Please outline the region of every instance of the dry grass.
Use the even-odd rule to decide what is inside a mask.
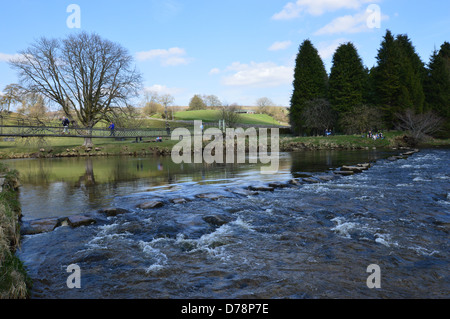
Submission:
[[[20,209],[17,198],[17,172],[9,170],[3,166],[0,166],[0,174],[6,177],[5,182],[0,193],[0,299],[23,299],[28,297],[29,293],[30,282],[23,265],[19,258],[15,254],[20,244],[19,217],[20,213]]]

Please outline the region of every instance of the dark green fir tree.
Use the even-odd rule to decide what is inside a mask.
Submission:
[[[348,112],[356,106],[364,104],[364,98],[367,81],[367,72],[359,55],[355,46],[351,43],[347,43],[339,46],[336,51],[333,57],[333,64],[331,70],[329,81],[329,100],[334,110],[340,114],[343,114]]]
[[[388,125],[392,125],[394,118],[394,114],[398,111],[399,99],[402,90],[401,75],[401,53],[399,48],[391,31],[387,30],[386,34],[382,42],[376,58],[377,60],[377,65],[372,69],[371,74],[376,104],[379,104],[384,114],[384,119]]]
[[[324,64],[317,50],[313,45],[310,40],[305,40],[300,47],[297,55],[294,73],[293,90],[290,103],[290,122],[294,133],[298,135],[307,133],[304,124],[304,120],[301,115],[307,101],[327,97],[328,77]]]
[[[418,113],[424,113],[425,96],[423,87],[426,73],[424,65],[417,53],[409,38],[405,35],[400,35],[395,38],[388,29],[381,45],[377,57],[377,65],[373,69],[371,73],[375,96],[375,101],[383,110],[385,122],[389,127],[393,127],[396,120],[396,115],[410,109]]]
[[[435,50],[430,59],[427,70],[427,76],[425,82],[426,103],[428,109],[433,111],[444,119],[444,125],[443,136],[447,137],[450,136],[450,42],[446,42],[441,46],[440,51]]]

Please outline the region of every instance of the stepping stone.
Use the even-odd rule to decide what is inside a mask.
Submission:
[[[278,188],[284,188],[289,186],[288,184],[279,182],[272,182],[268,184],[269,187]]]
[[[44,233],[53,231],[56,228],[60,226],[62,222],[60,218],[47,218],[43,219],[33,220],[28,222],[24,222],[21,226],[21,234],[24,235],[30,235]]]
[[[121,214],[129,213],[131,212],[125,209],[119,208],[106,208],[108,209],[103,209],[99,210],[99,212],[107,215],[108,216],[115,216]]]
[[[318,183],[320,182],[316,179],[312,178],[303,178],[303,181],[309,183]]]
[[[318,176],[319,179],[323,181],[330,181],[334,179],[335,177],[332,175],[327,175],[323,176]]]
[[[184,198],[175,198],[177,199],[172,199],[171,202],[175,204],[183,204],[188,202],[190,200],[188,200]]]
[[[208,216],[204,216],[202,219],[206,222],[212,225],[217,226],[221,226],[228,223],[230,221],[225,218],[221,216],[215,215],[212,215]]]
[[[242,189],[236,188],[238,189],[230,189],[229,191],[235,194],[245,196],[249,196],[258,195],[259,193],[259,192],[246,189]]]
[[[223,195],[211,193],[207,193],[205,194],[197,194],[196,197],[199,198],[206,199],[217,200],[224,197]]]
[[[72,227],[78,227],[83,226],[90,225],[96,222],[96,220],[90,217],[81,215],[76,215],[74,216],[70,216],[67,218],[68,222],[68,224]]]
[[[345,176],[354,175],[354,172],[352,171],[334,171],[334,174],[341,175]]]
[[[341,169],[341,171],[353,171],[355,173],[359,173],[366,169],[365,168],[356,166],[342,166]]]
[[[138,205],[137,207],[143,209],[152,209],[162,207],[164,204],[162,202],[156,201],[150,201]]]
[[[274,191],[274,188],[269,186],[249,186],[248,189],[254,191]]]
[[[288,183],[292,185],[301,185],[301,182],[299,180],[295,179],[291,179]]]

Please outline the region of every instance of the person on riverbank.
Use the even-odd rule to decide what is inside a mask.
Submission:
[[[110,136],[115,136],[115,124],[112,122],[110,122],[110,127],[109,125],[110,132]]]
[[[63,128],[63,134],[68,133],[69,133],[69,128],[70,122],[68,118],[64,117],[63,118],[62,122]]]

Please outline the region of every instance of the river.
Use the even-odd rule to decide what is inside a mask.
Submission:
[[[127,208],[129,213],[101,219],[95,224],[78,228],[58,227],[52,232],[23,236],[21,249],[18,253],[34,283],[31,298],[140,298],[228,298],[283,298],[304,299],[327,298],[450,298],[449,265],[450,186],[450,149],[432,149],[419,152],[405,159],[391,161],[386,158],[394,151],[318,151],[280,154],[280,169],[276,175],[261,175],[258,164],[222,165],[174,165],[168,157],[128,157],[10,160],[4,162],[20,171],[21,183],[20,197],[24,221],[90,213],[109,207]],[[251,185],[286,182],[294,178],[329,176],[336,167],[367,162],[374,163],[373,167],[362,173],[314,183],[307,182],[253,195],[233,194],[232,189],[244,189]],[[67,267],[74,264],[81,269],[81,288],[69,288]],[[380,288],[370,289],[367,284],[368,265],[379,265]],[[164,203],[164,207],[147,210],[136,208],[139,203],[155,199]],[[196,197],[206,192],[220,196],[214,199]],[[175,204],[170,201],[175,198],[186,198],[187,203]],[[211,216],[222,223],[211,223]]]

